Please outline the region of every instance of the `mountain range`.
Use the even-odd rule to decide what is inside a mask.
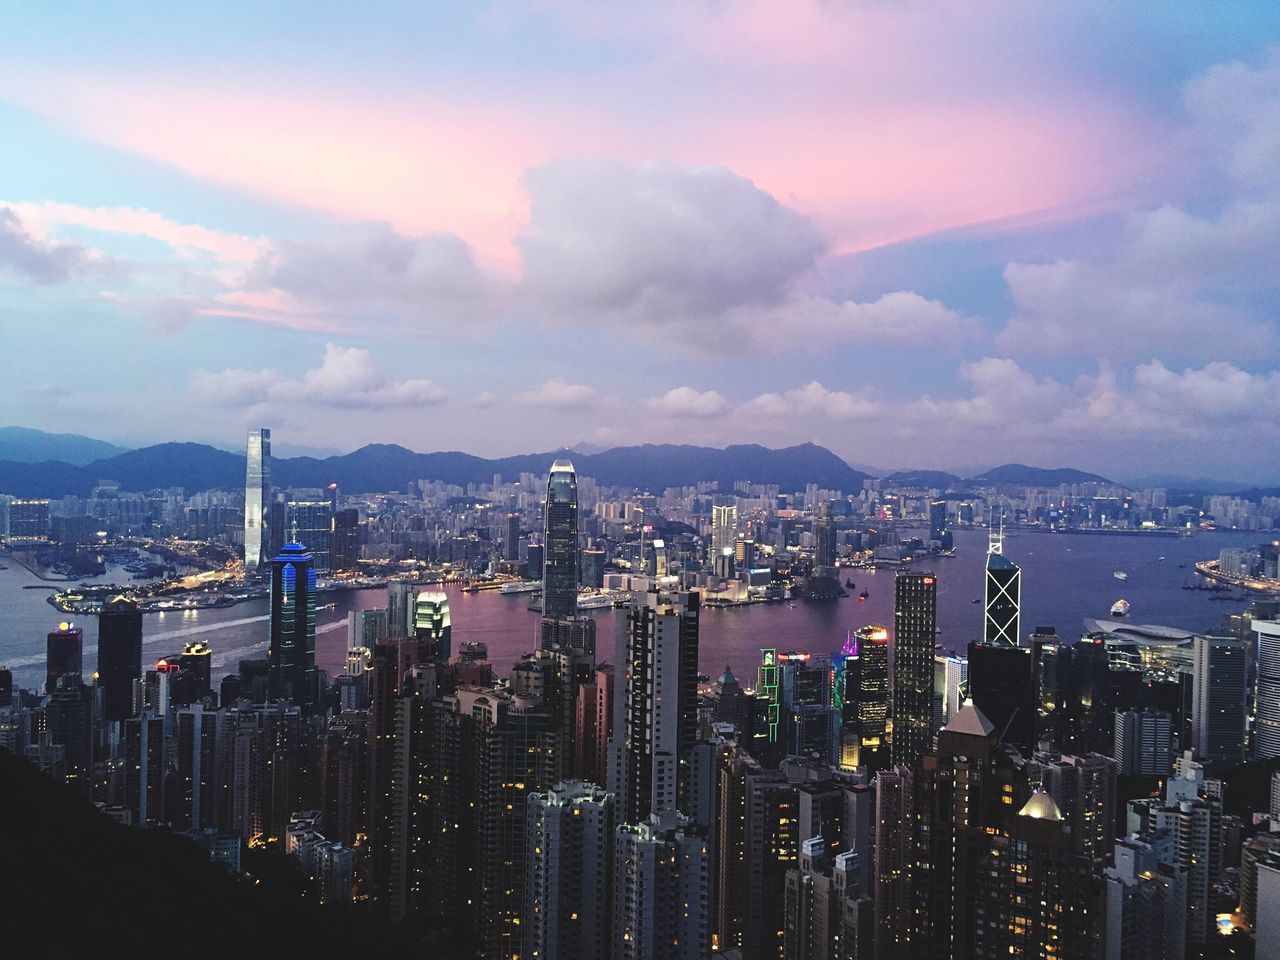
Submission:
[[[366,493],[402,489],[419,478],[457,484],[490,482],[496,473],[511,481],[523,472],[543,476],[556,457],[572,458],[578,473],[602,484],[653,490],[717,480],[723,490],[739,479],[777,485],[787,491],[801,490],[810,482],[824,488],[857,491],[872,474],[856,469],[825,447],[807,443],[778,450],[750,444],[718,448],[669,444],[648,444],[597,451],[563,450],[492,459],[455,451],[418,453],[394,444],[370,444],[346,454],[319,458],[305,456],[273,459],[273,481],[283,488],[317,488],[336,482],[347,493]],[[87,437],[10,427],[0,429],[0,492],[23,497],[87,496],[100,480],[112,480],[133,491],[179,487],[189,492],[208,489],[236,489],[244,483],[245,456],[204,444],[174,442],[127,450]],[[937,470],[902,470],[883,478],[903,486],[956,491],[979,486],[1053,486],[1065,483],[1109,482],[1102,476],[1070,468],[1049,469],[1008,463],[967,478]]]

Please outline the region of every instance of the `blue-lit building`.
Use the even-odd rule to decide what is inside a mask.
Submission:
[[[312,557],[303,544],[286,544],[272,562],[269,667],[268,681],[270,696],[274,699],[286,699],[305,706],[314,703],[318,695],[318,681],[315,663],[316,596],[317,590],[316,574]]]

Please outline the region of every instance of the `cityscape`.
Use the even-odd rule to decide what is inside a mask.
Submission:
[[[619,4],[606,0],[334,7],[279,3],[7,8],[0,49],[0,345],[0,697],[0,910],[11,951],[24,956],[394,957],[495,960],[1280,960],[1280,16],[1269,1],[1219,5],[817,0]]]

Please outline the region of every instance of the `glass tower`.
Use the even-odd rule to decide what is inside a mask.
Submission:
[[[930,573],[899,573],[895,579],[895,632],[893,652],[893,682],[891,760],[896,765],[911,766],[932,747],[933,681],[934,652],[936,633],[936,578]]]
[[[99,617],[98,662],[98,681],[104,690],[104,718],[109,721],[124,720],[133,715],[133,683],[142,678],[142,631],[143,617],[139,603],[127,597],[119,596],[104,604]]]
[[[414,637],[418,641],[420,662],[447,663],[451,656],[451,622],[449,604],[446,594],[439,592],[424,592],[418,594],[414,602]]]
[[[543,569],[543,615],[550,617],[571,617],[577,614],[578,568],[578,509],[576,475],[571,461],[561,459],[554,462],[549,473],[545,511],[545,527]]]
[[[272,699],[287,699],[303,706],[312,703],[316,693],[315,640],[316,616],[316,575],[311,556],[301,544],[287,544],[272,562],[269,667],[269,688]]]
[[[249,430],[247,442],[244,523],[245,571],[247,576],[257,573],[269,559],[271,550],[269,517],[266,513],[269,509],[271,481],[270,472],[271,445],[270,431],[267,427]]]

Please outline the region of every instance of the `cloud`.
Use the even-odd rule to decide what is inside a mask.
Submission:
[[[593,401],[596,397],[596,392],[588,386],[568,383],[560,379],[550,379],[534,389],[517,394],[515,398],[517,403],[546,408],[568,410]]]
[[[910,291],[885,293],[873,301],[835,300],[816,296],[798,295],[774,307],[736,311],[730,319],[761,344],[779,345],[787,339],[813,346],[825,346],[837,343],[879,343],[897,345],[932,343],[955,343],[980,337],[985,331],[981,321],[948,308],[942,303]]]
[[[616,161],[554,161],[527,171],[524,180],[531,201],[529,228],[515,239],[523,260],[522,292],[551,311],[569,311],[582,318],[609,318],[650,325],[672,325],[691,318],[708,320],[736,307],[778,303],[796,278],[811,268],[826,246],[815,226],[743,177],[719,166],[680,166],[668,163],[639,167]]]
[[[687,386],[680,386],[672,389],[661,395],[649,398],[645,405],[651,412],[660,416],[676,418],[714,418],[724,415],[729,409],[729,404],[725,397],[715,390],[699,391]]]
[[[764,393],[745,403],[740,409],[748,418],[761,417],[775,419],[779,418],[823,416],[836,421],[874,416],[880,410],[881,405],[867,397],[844,391],[830,390],[817,380],[782,393]]]
[[[230,369],[219,372],[197,370],[191,374],[190,383],[193,394],[200,400],[228,405],[247,406],[265,403],[283,403],[299,401],[346,409],[379,409],[430,406],[447,400],[446,392],[428,379],[388,380],[368,350],[331,344],[326,345],[324,358],[320,366],[306,372],[301,380],[290,380],[274,369],[257,370]]]
[[[52,284],[61,282],[80,272],[90,261],[87,249],[77,244],[60,243],[40,238],[24,222],[12,207],[0,206],[0,268],[6,268],[38,284]]]

